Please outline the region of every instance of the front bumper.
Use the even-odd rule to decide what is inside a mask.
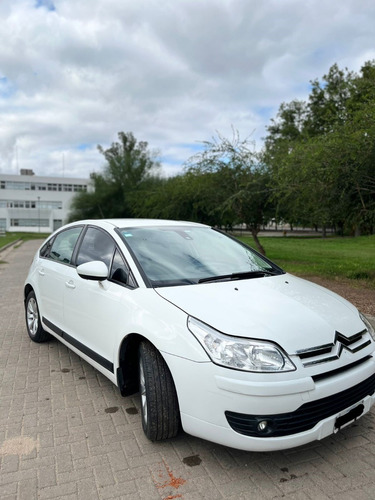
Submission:
[[[372,356],[364,362],[342,373],[331,376],[323,380],[314,381],[312,377],[290,378],[297,375],[275,374],[268,376],[231,370],[217,366],[210,362],[204,363],[197,363],[163,353],[172,373],[176,386],[180,406],[182,425],[187,433],[227,446],[250,451],[272,451],[294,447],[327,437],[336,431],[336,420],[361,404],[361,416],[368,412],[375,401],[375,361]],[[255,425],[264,420],[272,421],[278,432],[269,432],[270,426],[261,438],[253,432],[255,418]],[[357,410],[352,410],[355,417]]]
[[[372,396],[375,392],[375,374],[362,382],[346,390],[318,400],[305,403],[294,412],[271,415],[250,415],[227,411],[225,413],[229,424],[233,430],[246,436],[261,437],[275,437],[284,436],[301,433],[312,429],[321,421],[333,416],[340,415],[349,408],[352,408],[353,419],[356,418],[354,409],[357,408],[358,417],[362,415],[364,409],[362,401],[368,396]],[[348,422],[352,419],[348,411]],[[345,420],[343,414],[340,421]],[[339,428],[340,424],[336,426]]]

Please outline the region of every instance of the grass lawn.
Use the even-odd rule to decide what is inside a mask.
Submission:
[[[260,239],[266,251],[267,257],[282,267],[285,271],[302,276],[320,276],[330,278],[348,278],[352,280],[365,280],[368,285],[375,289],[375,235],[352,238],[342,238],[336,237],[328,238],[278,237],[264,237]],[[254,248],[254,241],[251,236],[238,238]]]
[[[14,241],[21,239],[22,241],[26,241],[32,239],[44,239],[49,235],[45,233],[25,233],[21,232],[19,233],[7,232],[5,236],[0,236],[0,248]]]
[[[277,237],[264,237],[259,239],[266,250],[267,256],[285,270],[293,274],[306,277],[311,276],[319,276],[329,278],[345,278],[353,280],[359,280],[375,289],[375,235],[352,238],[343,238],[335,237],[331,238]],[[6,236],[0,237],[0,247],[18,239],[25,241],[31,239],[45,239],[49,234],[37,233],[6,233]],[[255,248],[253,237],[238,237],[250,246]]]

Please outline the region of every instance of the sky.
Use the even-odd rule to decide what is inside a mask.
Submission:
[[[366,61],[375,59],[375,2],[370,0],[37,0],[0,0],[0,173],[17,174],[21,168],[31,169],[38,175],[87,178],[91,172],[102,170],[105,162],[96,145],[106,148],[116,141],[118,132],[132,132],[139,141],[147,141],[151,152],[155,152],[161,163],[164,177],[180,173],[187,159],[202,148],[202,143],[218,135],[231,137],[233,129],[238,131],[242,139],[248,138],[255,150],[260,150],[271,119],[275,117],[281,103],[308,97],[311,81],[324,75],[334,63],[357,73]]]

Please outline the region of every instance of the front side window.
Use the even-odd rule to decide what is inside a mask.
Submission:
[[[110,275],[110,279],[115,282],[122,285],[127,285],[134,288],[137,285],[129,269],[122,256],[118,250],[116,250],[113,260]]]
[[[63,263],[70,264],[74,248],[83,227],[75,227],[66,230],[56,235],[56,236],[49,251],[49,258]],[[43,252],[43,257],[46,253]]]
[[[109,270],[113,254],[115,247],[115,243],[109,235],[100,229],[89,227],[85,234],[77,256],[77,265],[92,261],[101,261],[105,263]]]

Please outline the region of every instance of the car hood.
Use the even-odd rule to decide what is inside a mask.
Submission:
[[[200,284],[156,289],[159,295],[187,313],[226,334],[243,337],[274,341],[290,353],[303,349],[334,342],[336,330],[347,337],[364,330],[364,326],[355,307],[344,299],[324,288],[288,274],[283,275],[245,280],[225,282],[205,283]]]

